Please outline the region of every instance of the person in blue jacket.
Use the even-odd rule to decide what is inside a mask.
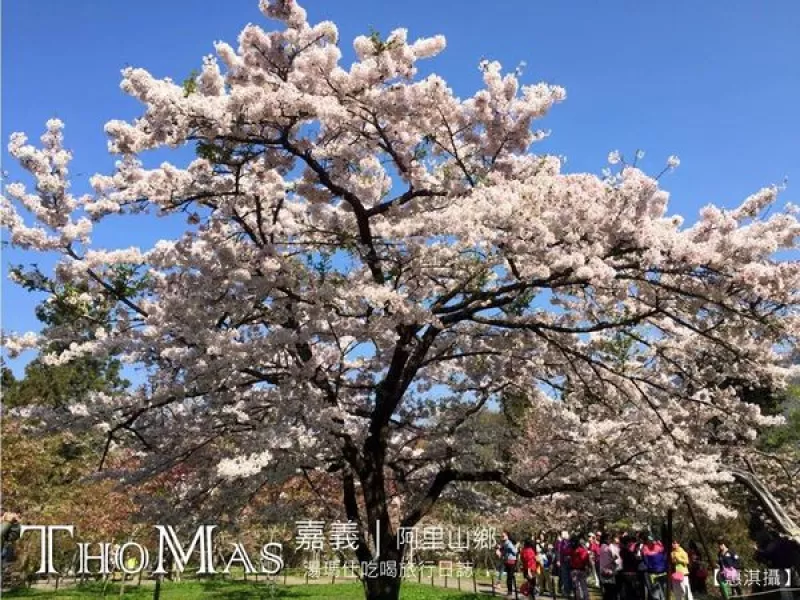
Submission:
[[[501,556],[505,569],[507,580],[507,589],[509,596],[513,596],[516,591],[516,575],[518,556],[518,549],[511,535],[508,531],[503,531],[502,535],[501,552]]]
[[[666,593],[668,563],[667,554],[661,541],[655,539],[652,535],[648,535],[646,541],[641,550],[642,554],[642,560],[646,568],[646,582],[648,593],[648,598],[655,600],[664,600]]]

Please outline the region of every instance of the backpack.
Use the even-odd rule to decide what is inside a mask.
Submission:
[[[541,565],[543,569],[547,569],[550,565],[550,558],[546,551],[537,554],[538,561]]]
[[[507,541],[502,548],[504,563],[507,566],[516,566],[517,562],[517,550],[513,543]]]

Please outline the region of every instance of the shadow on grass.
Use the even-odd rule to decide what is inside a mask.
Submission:
[[[328,584],[295,585],[287,587],[277,583],[272,585],[266,582],[238,582],[238,585],[226,580],[213,579],[201,582],[205,598],[224,598],[234,600],[280,600],[327,600],[331,599],[348,600],[362,600],[364,596],[362,584],[355,582]],[[487,595],[462,592],[408,582],[402,585],[400,596],[401,600],[483,600]]]
[[[17,587],[8,590],[4,590],[2,594],[2,598],[60,598],[71,599],[101,597],[103,590],[103,586],[102,582],[89,582],[77,585],[66,586],[58,590],[48,589]],[[117,585],[109,584],[106,589],[106,596],[110,596],[113,593],[119,595],[119,589]],[[134,599],[133,594],[129,598]]]
[[[363,589],[361,585],[356,583],[338,584],[315,584],[304,586],[284,586],[278,583],[260,582],[233,582],[220,579],[210,579],[200,582],[205,597],[212,598],[224,598],[234,600],[256,600],[301,598],[312,600],[318,600],[330,598],[339,598],[347,600],[361,600],[363,596]]]
[[[199,579],[180,582],[164,582],[161,596],[162,600],[316,600],[362,600],[364,596],[362,585],[357,582],[284,586],[279,583],[234,581],[220,578]],[[2,593],[4,598],[27,598],[83,600],[90,598],[119,598],[120,588],[119,583],[107,585],[103,594],[103,582],[93,582],[57,590],[28,589],[24,588]],[[447,590],[409,582],[401,587],[401,600],[476,600],[486,598],[485,595],[459,592],[453,589]],[[122,598],[129,600],[151,600],[153,593],[153,586],[139,587],[126,585]]]

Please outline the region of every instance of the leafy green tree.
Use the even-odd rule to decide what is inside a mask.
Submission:
[[[112,481],[87,478],[100,462],[97,432],[78,434],[67,432],[31,434],[32,420],[22,416],[26,407],[63,408],[95,392],[113,393],[121,391],[130,384],[122,375],[122,363],[112,355],[101,358],[81,356],[65,364],[49,364],[40,358],[32,360],[18,379],[5,364],[0,370],[3,404],[7,410],[2,421],[3,453],[2,495],[4,508],[20,513],[24,522],[40,524],[72,523],[80,533],[112,539],[129,529],[129,520],[136,508],[128,496],[120,492]],[[68,331],[79,339],[89,340],[113,318],[111,297],[125,291],[135,275],[133,270],[118,267],[106,294],[99,300],[85,301],[88,285],[78,286],[60,283],[44,276],[35,265],[32,269],[12,268],[11,276],[31,291],[46,292],[49,298],[36,307],[36,314],[45,331]],[[30,540],[23,540],[18,547],[19,557],[13,569],[28,574],[36,568],[38,547]],[[57,548],[57,563],[70,562],[72,549]],[[62,350],[64,345],[53,341],[50,350]],[[122,456],[113,456],[111,461],[120,463]],[[105,498],[108,502],[97,503],[97,498]]]
[[[26,366],[23,378],[17,379],[7,366],[2,368],[3,404],[9,408],[32,405],[60,407],[82,399],[92,392],[112,393],[123,389],[130,384],[121,374],[121,361],[112,356],[97,357],[81,356],[63,365],[49,365],[37,357]],[[48,293],[48,299],[37,306],[35,315],[43,323],[45,331],[69,330],[72,339],[89,340],[95,335],[98,328],[106,328],[113,317],[112,308],[116,298],[135,290],[142,280],[136,280],[136,270],[122,265],[114,268],[105,294],[87,301],[89,285],[62,284],[46,276],[35,266],[26,270],[19,266],[11,268],[11,276],[28,290]],[[65,349],[66,343],[53,342],[48,350],[58,352]]]

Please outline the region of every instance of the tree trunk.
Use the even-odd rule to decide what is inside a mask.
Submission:
[[[366,600],[398,600],[402,581],[402,563],[405,553],[403,544],[398,548],[398,538],[387,518],[386,522],[378,521],[377,532],[373,530],[370,534],[373,542],[374,553],[370,556],[369,552],[358,552],[363,570],[365,562],[368,566],[366,574],[362,572]]]
[[[398,543],[398,536],[390,520],[380,462],[373,462],[370,469],[364,469],[360,474],[366,519],[366,523],[361,520],[353,474],[348,471],[344,477],[344,502],[348,519],[362,523],[356,555],[363,568],[368,568],[367,572],[361,574],[366,600],[398,600],[402,581],[401,575],[402,563],[405,553],[405,546]],[[370,549],[368,540],[372,542]]]
[[[376,564],[376,573],[368,572],[364,574],[364,587],[366,600],[398,600],[402,583],[401,572],[401,564],[404,554],[403,550],[398,548],[392,543],[386,543],[382,541],[379,556],[371,561]],[[394,569],[387,569],[385,565],[394,565]]]
[[[398,573],[396,577],[383,576],[372,578],[365,578],[364,582],[365,590],[365,596],[366,600],[398,600],[402,581]]]
[[[695,512],[691,502],[688,496],[685,496],[684,499],[688,509],[691,520],[700,539],[700,543],[704,552],[705,553],[709,568],[712,568],[715,563],[713,556],[706,541],[704,533],[697,520]]]

